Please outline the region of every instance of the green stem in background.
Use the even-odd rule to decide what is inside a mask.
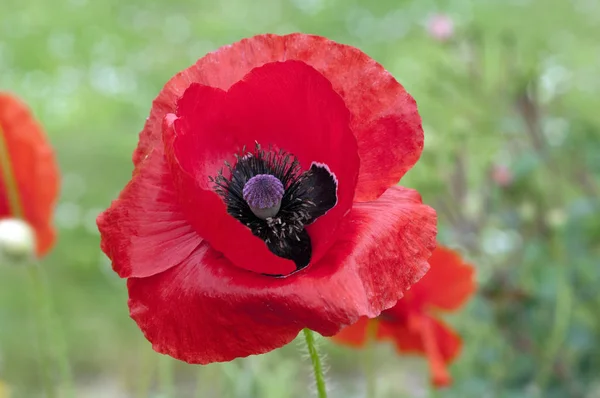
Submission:
[[[161,396],[165,398],[174,398],[175,389],[174,380],[174,361],[170,357],[162,354],[159,358],[159,383],[161,392]]]
[[[374,359],[375,355],[375,341],[377,332],[378,322],[375,320],[369,320],[367,324],[366,335],[366,347],[365,370],[367,398],[376,398],[376,384],[377,382],[375,373],[375,363]]]
[[[214,364],[201,366],[197,366],[198,369],[197,374],[196,393],[195,397],[200,398],[204,398],[208,396],[213,397],[217,397],[226,396],[224,385],[228,382],[224,380],[225,372],[222,367],[226,366],[226,363],[216,363]]]
[[[327,393],[326,386],[323,369],[320,357],[315,344],[315,338],[313,333],[310,329],[306,328],[303,331],[307,347],[312,364],[318,393],[318,398],[327,398]]]
[[[198,366],[197,373],[195,395],[196,397],[200,398],[206,395],[205,391],[204,383],[206,368],[202,366]]]
[[[33,318],[34,328],[34,332],[38,348],[38,357],[42,386],[46,398],[56,398],[56,393],[52,380],[50,359],[48,353],[48,345],[44,329],[44,314],[43,316],[44,298],[43,292],[39,286],[41,285],[39,275],[35,269],[36,265],[32,264],[29,268],[29,274],[31,283],[31,287],[30,291],[33,296],[32,300],[34,316]]]
[[[54,351],[54,359],[57,363],[61,381],[61,387],[65,389],[61,397],[75,398],[75,392],[69,359],[62,329],[56,318],[48,285],[44,272],[44,268],[38,264],[34,263],[29,266],[29,273],[31,281],[31,287],[36,299],[36,305],[38,333],[43,345]],[[46,356],[43,351],[42,355]]]
[[[539,389],[539,395],[543,396],[544,390],[553,371],[553,367],[560,352],[560,349],[566,338],[568,332],[571,314],[572,304],[572,294],[569,281],[568,272],[563,243],[559,233],[555,231],[551,243],[554,256],[558,263],[554,266],[558,266],[557,279],[557,295],[553,326],[547,343],[545,346],[545,353],[536,378],[536,383]]]
[[[155,361],[152,359],[156,356],[154,352],[147,348],[146,344],[139,348],[142,350],[141,357],[139,373],[137,376],[136,390],[135,394],[136,398],[147,398],[150,394],[150,387],[153,376],[156,369],[154,365],[155,365]]]

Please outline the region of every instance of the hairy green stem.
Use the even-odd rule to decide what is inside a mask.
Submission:
[[[313,368],[316,385],[319,398],[327,398],[327,393],[326,386],[323,369],[320,357],[315,344],[315,340],[313,332],[310,329],[306,328],[303,331]]]

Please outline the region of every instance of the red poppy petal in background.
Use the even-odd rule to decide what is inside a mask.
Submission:
[[[113,269],[122,277],[147,277],[164,271],[180,263],[203,241],[186,219],[180,207],[170,172],[163,155],[156,150],[140,162],[132,179],[122,192],[117,200],[113,201],[111,207],[100,215],[97,221],[102,237],[101,248],[113,262]]]
[[[427,275],[407,293],[407,299],[425,307],[431,306],[444,310],[453,310],[457,309],[464,304],[467,299],[472,296],[476,289],[474,277],[474,268],[470,265],[464,262],[460,255],[456,252],[448,248],[439,246],[433,253],[429,261],[431,268]]]
[[[332,83],[334,89],[344,100],[353,117],[351,127],[356,137],[361,164],[355,200],[360,201],[373,200],[383,193],[386,188],[396,183],[418,161],[423,145],[423,132],[415,101],[393,77],[379,64],[356,48],[334,42],[322,37],[300,34],[281,36],[268,34],[245,39],[206,55],[195,64],[175,76],[167,83],[154,102],[148,119],[140,136],[140,141],[133,158],[135,165],[154,147],[160,143],[162,120],[167,113],[174,113],[177,101],[192,82],[227,90],[254,68],[270,62],[290,60],[300,60],[314,67]]]
[[[380,322],[376,319],[370,319],[366,317],[361,317],[357,322],[353,324],[342,329],[340,332],[330,338],[334,341],[334,342],[354,347],[364,347],[366,343],[366,336],[368,327],[370,322]]]
[[[359,204],[342,222],[340,239],[319,263],[287,278],[272,278],[245,271],[234,266],[221,254],[204,243],[180,265],[148,278],[131,278],[128,283],[131,315],[157,350],[188,362],[201,363],[230,360],[236,357],[266,352],[290,342],[302,328],[307,327],[326,336],[331,336],[339,332],[341,327],[354,323],[364,316],[374,317],[395,303],[405,289],[425,272],[428,258],[435,243],[435,212],[421,203],[418,193],[404,188],[396,188],[386,193],[377,202]]]
[[[308,228],[313,245],[312,263],[316,263],[332,242],[338,222],[352,205],[359,163],[355,139],[349,128],[349,114],[341,98],[332,90],[330,82],[311,67],[301,62],[290,61],[267,64],[253,70],[226,93],[222,90],[193,83],[178,103],[177,116],[170,130],[168,120],[165,133],[175,132],[175,138],[165,138],[168,152],[172,141],[175,160],[193,180],[181,176],[181,182],[186,182],[182,196],[188,198],[190,219],[200,234],[238,266],[255,272],[271,274],[288,274],[296,268],[291,261],[279,258],[269,252],[265,243],[257,238],[252,239],[250,230],[226,213],[225,206],[216,202],[210,177],[216,177],[218,171],[224,167],[224,162],[235,163],[234,155],[244,148],[252,149],[257,141],[265,150],[272,144],[276,150],[282,149],[296,156],[305,170],[309,169],[312,162],[325,163],[336,177],[338,204]]]
[[[460,352],[462,345],[462,340],[453,330],[442,322],[425,314],[412,313],[406,322],[381,322],[378,338],[387,340],[392,339],[400,353],[414,353],[427,356],[432,374],[432,381],[437,386],[449,385],[451,379],[446,367]]]
[[[55,240],[55,232],[52,225],[53,212],[59,189],[59,172],[54,153],[45,136],[41,127],[33,117],[27,106],[14,97],[7,94],[0,93],[0,125],[4,141],[8,149],[8,156],[10,163],[10,172],[17,184],[19,201],[26,221],[30,223],[36,232],[38,257],[48,253]],[[0,202],[0,218],[17,215],[9,214],[8,203],[6,196],[8,188],[0,173]]]

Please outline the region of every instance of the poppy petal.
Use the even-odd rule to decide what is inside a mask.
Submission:
[[[451,378],[447,370],[447,366],[460,352],[462,345],[460,337],[449,327],[439,320],[424,314],[411,313],[405,322],[381,322],[378,338],[383,340],[392,339],[400,353],[413,353],[425,355],[428,359],[432,374],[432,380],[435,385],[440,387],[450,384]]]
[[[246,271],[234,266],[220,253],[213,249],[205,242],[178,266],[148,278],[132,278],[128,281],[131,315],[153,345],[154,349],[191,363],[208,363],[216,361],[227,361],[237,357],[267,352],[291,341],[303,327],[307,327],[326,336],[331,336],[339,332],[341,327],[354,323],[364,316],[375,317],[383,310],[395,304],[406,288],[417,280],[427,269],[427,260],[435,243],[435,212],[422,203],[415,191],[399,187],[390,190],[375,202],[358,204],[341,223],[340,230],[344,233],[319,263],[285,278],[273,278]]]
[[[405,173],[417,162],[423,149],[424,137],[420,118],[415,101],[384,67],[355,47],[336,43],[324,37],[301,34],[293,34],[282,37],[285,41],[285,59],[298,59],[312,66],[330,80],[334,89],[344,100],[353,117],[351,127],[357,139],[360,166],[355,201],[368,201],[376,199],[389,187],[397,184]]]
[[[429,260],[431,268],[429,272],[407,293],[407,299],[417,302],[424,306],[429,306],[448,311],[457,309],[463,305],[476,290],[476,286],[474,278],[474,268],[469,264],[465,263],[458,253],[448,248],[438,246]],[[447,282],[452,280],[452,284]]]
[[[113,262],[113,269],[122,277],[147,277],[164,271],[182,262],[203,241],[188,222],[180,207],[169,169],[162,153],[156,149],[140,162],[132,179],[109,209],[99,215],[97,222],[102,237],[101,248]]]
[[[276,285],[278,279],[247,272],[235,267],[225,257],[204,243],[180,265],[157,275],[147,278],[130,278],[128,282],[130,313],[155,350],[187,362],[203,364],[226,361],[254,354],[261,354],[282,346],[293,340],[302,328],[293,317],[283,316],[270,306],[270,299],[277,300],[273,292],[262,288],[266,281]]]
[[[344,328],[338,333],[330,338],[337,343],[342,344],[353,347],[364,347],[367,339],[367,331],[370,322],[378,322],[378,319],[370,319],[366,317],[361,317],[357,322],[351,325]]]
[[[165,131],[167,152],[172,141],[175,162],[193,179],[180,178],[195,186],[185,190],[196,190],[196,195],[187,194],[190,207],[189,215],[198,231],[216,249],[222,252],[237,266],[260,273],[285,275],[295,270],[293,262],[278,258],[268,251],[264,242],[257,238],[249,239],[250,230],[226,213],[225,206],[217,204],[212,198],[216,196],[211,186],[210,178],[215,177],[225,163],[235,164],[235,156],[244,148],[253,148],[256,142],[266,147],[272,145],[294,155],[306,171],[315,163],[326,165],[327,171],[333,174],[337,184],[337,204],[307,228],[312,242],[312,263],[317,263],[332,241],[339,221],[348,211],[352,205],[359,163],[355,139],[349,127],[349,114],[342,100],[323,76],[311,67],[301,62],[290,61],[267,64],[253,70],[227,92],[193,83],[177,104],[177,118],[173,120],[173,129],[167,124]],[[236,234],[246,235],[247,251],[230,244],[240,240],[231,235],[231,230],[222,226],[222,222],[232,227]],[[239,224],[237,228],[232,226],[232,222]],[[254,256],[247,256],[250,251]]]
[[[6,171],[11,174],[16,184],[18,200],[25,220],[30,223],[36,232],[38,257],[48,253],[55,240],[55,233],[52,223],[53,212],[59,189],[59,173],[53,150],[47,141],[42,128],[34,118],[26,105],[11,95],[0,93],[0,133],[8,151],[9,170],[0,171],[0,218],[10,216],[15,217],[19,215],[10,214],[7,181],[3,181],[3,175]]]
[[[296,33],[284,36],[270,34],[257,36],[226,46],[199,59],[196,64],[174,76],[165,86],[153,103],[150,115],[140,136],[140,141],[133,158],[135,165],[154,147],[160,143],[162,121],[167,113],[174,113],[177,101],[189,85],[194,82],[224,90],[228,89],[255,68],[275,61],[298,60],[312,66],[331,82],[334,90],[341,96],[352,115],[351,128],[357,141],[360,164],[355,201],[368,201],[377,198],[390,186],[396,184],[405,173],[413,166],[420,156],[423,146],[423,132],[415,101],[393,77],[378,63],[356,48],[331,41],[323,37]]]
[[[350,115],[342,99],[332,88],[330,82],[312,67],[302,62],[294,61],[285,61],[266,64],[253,70],[238,83],[234,84],[228,92],[228,110],[231,114],[231,131],[239,137],[239,141],[249,147],[256,141],[264,145],[272,144],[294,155],[299,161],[304,170],[309,170],[314,163],[325,165],[328,171],[334,175],[337,183],[337,204],[314,222],[307,228],[312,242],[312,263],[317,263],[332,241],[339,221],[348,211],[352,205],[359,167],[359,161],[356,141],[349,126]]]
[[[369,309],[365,309],[364,315],[373,318],[379,315],[380,311],[392,307],[402,295],[401,291],[405,291],[425,274],[429,267],[427,260],[435,246],[436,226],[436,212],[431,208],[422,204],[420,195],[413,190],[398,186],[389,189],[375,201],[356,203],[349,214],[341,223],[337,240],[322,260],[323,264],[336,264],[348,262],[354,262],[370,301]],[[346,292],[346,300],[355,300],[353,292]]]
[[[174,152],[179,148],[185,148],[181,141],[176,141],[180,136],[175,130],[176,122],[180,120],[174,114],[169,114],[165,119],[164,128],[165,146],[177,189],[181,200],[182,208],[189,222],[200,235],[205,239],[217,250],[225,255],[235,265],[243,269],[259,273],[274,275],[288,275],[297,269],[293,261],[279,257],[270,252],[264,241],[253,235],[252,231],[229,214],[222,198],[213,190],[209,188],[207,183],[203,188],[200,182],[204,181],[209,182],[208,176],[197,177],[192,173],[202,173],[201,169],[186,171],[180,165],[190,167],[195,164],[183,157],[181,162]],[[213,90],[209,87],[197,85],[199,90]],[[207,162],[212,161],[208,157]]]
[[[419,328],[425,351],[430,367],[432,380],[433,384],[439,387],[446,386],[450,384],[452,380],[445,364],[459,351],[461,342],[460,338],[451,330],[441,323],[429,317],[420,317],[420,323]]]

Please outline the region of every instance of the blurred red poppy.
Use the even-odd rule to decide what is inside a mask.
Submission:
[[[351,346],[360,347],[364,346],[368,339],[367,332],[369,323],[375,323],[375,339],[380,340],[393,340],[399,352],[423,354],[428,358],[432,375],[432,382],[439,387],[451,384],[451,378],[446,367],[459,353],[462,345],[460,337],[448,326],[437,317],[438,312],[454,311],[460,308],[475,291],[474,270],[472,266],[463,262],[459,254],[447,248],[438,247],[430,259],[431,269],[419,282],[415,284],[393,308],[385,311],[375,319],[362,318],[354,325],[344,328],[340,333],[333,337],[334,341]]]
[[[34,228],[36,236],[37,255],[41,256],[49,251],[55,240],[55,232],[52,225],[52,218],[54,206],[59,190],[59,173],[53,150],[46,139],[44,132],[27,107],[14,96],[0,92],[0,219],[11,218],[19,218],[25,220]]]
[[[394,186],[419,157],[423,146],[423,132],[415,101],[383,67],[355,48],[315,36],[296,34],[285,36],[261,35],[221,48],[172,78],[155,100],[134,155],[134,177],[111,207],[98,218],[104,252],[112,259],[114,271],[128,280],[130,314],[156,350],[191,363],[207,363],[267,352],[290,342],[305,326],[329,337],[362,316],[374,316],[394,305],[404,290],[425,274],[436,233],[436,212],[423,204],[417,191]]]

